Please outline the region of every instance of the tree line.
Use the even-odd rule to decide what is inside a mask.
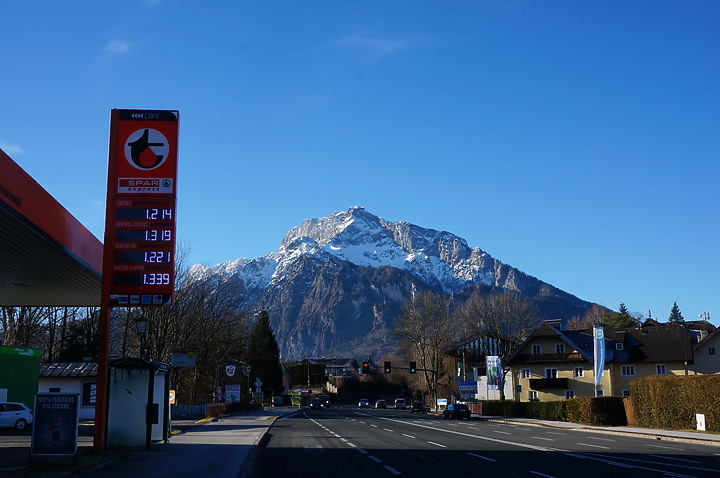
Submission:
[[[192,276],[182,260],[176,266],[175,302],[173,307],[139,307],[113,308],[110,315],[110,357],[140,357],[141,337],[136,330],[135,319],[141,316],[148,318],[148,325],[144,340],[145,360],[170,363],[172,351],[193,351],[197,358],[195,367],[172,367],[172,378],[178,402],[187,404],[207,402],[216,397],[216,385],[224,385],[225,365],[248,365],[253,379],[260,378],[265,385],[263,389],[272,393],[280,390],[282,377],[278,346],[270,329],[269,318],[266,311],[245,311],[240,308],[242,298],[217,277],[202,277]],[[96,362],[98,357],[99,307],[0,307],[0,345],[31,347],[42,349],[44,362]],[[234,382],[242,382],[236,376]]]

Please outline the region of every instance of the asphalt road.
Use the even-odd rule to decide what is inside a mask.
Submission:
[[[398,476],[435,477],[544,477],[557,478],[628,477],[637,478],[665,476],[681,477],[720,477],[720,451],[718,447],[635,438],[474,420],[450,421],[431,415],[411,415],[408,411],[331,408],[320,410],[305,410],[277,421],[269,431],[249,473],[251,478],[286,476],[335,476],[340,478]]]

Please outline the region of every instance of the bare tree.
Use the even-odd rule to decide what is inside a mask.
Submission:
[[[447,372],[443,358],[444,353],[456,340],[460,331],[451,315],[451,300],[446,296],[430,292],[417,293],[405,304],[397,321],[393,334],[400,339],[409,359],[417,362],[419,375],[422,385],[427,394],[433,397],[433,407],[437,407],[437,383],[441,376]]]
[[[44,308],[22,306],[20,307],[0,307],[0,327],[2,330],[2,345],[34,347],[41,344],[44,332],[44,327],[46,320],[46,309]]]
[[[517,293],[509,292],[486,295],[473,294],[470,298],[458,312],[459,316],[466,325],[470,333],[478,337],[488,337],[495,340],[501,362],[504,365],[517,346],[519,346],[529,333],[541,324],[542,318],[536,306],[531,300],[522,297]],[[501,400],[505,398],[504,391],[505,377],[509,369],[503,366],[503,372],[501,376],[500,391]]]

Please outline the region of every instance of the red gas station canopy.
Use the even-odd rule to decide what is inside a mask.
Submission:
[[[0,306],[100,306],[100,295],[103,245],[84,226],[4,152],[0,149]]]

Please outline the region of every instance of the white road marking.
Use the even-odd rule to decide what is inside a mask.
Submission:
[[[441,432],[446,433],[497,443],[538,451],[558,451],[557,449],[536,445],[520,443],[483,436],[473,434],[460,431],[451,430],[423,424],[415,424],[411,422],[394,418],[380,417],[376,417],[377,419],[406,424],[418,427]],[[362,412],[354,412],[360,414]],[[362,415],[369,416],[369,415],[362,414]]]
[[[402,435],[410,438],[414,439],[417,437],[408,434],[404,434]]]
[[[672,460],[690,463],[701,463],[701,462],[693,460],[689,460],[678,458],[665,456],[659,455],[653,455],[651,454],[647,456],[669,460]]]
[[[576,444],[580,445],[587,446],[595,448],[610,449],[609,447],[584,443],[577,442],[579,443]]]
[[[385,428],[384,427],[384,431],[393,432],[393,430]]]
[[[486,460],[489,461],[496,462],[498,461],[487,457],[468,452],[468,455]]]
[[[378,463],[382,463],[382,460],[378,459],[378,458],[371,455],[368,455],[368,459],[369,458],[375,462]]]
[[[509,435],[512,433],[503,431],[496,430],[492,431],[495,433],[497,433]]]
[[[666,446],[645,444],[647,445],[644,446],[650,447],[659,448],[676,450],[680,450],[680,451],[684,450],[683,448]]]
[[[538,437],[532,436],[529,438],[535,439],[549,441],[555,441],[555,439],[543,437]]]
[[[431,444],[436,446],[445,448],[446,446],[435,442],[429,441],[427,443]]]
[[[550,475],[548,475],[541,473],[533,471],[530,471],[530,473],[541,476],[547,478],[555,478],[554,476]]]
[[[392,467],[388,465],[384,465],[384,469],[385,468],[389,471],[395,475],[402,475],[402,473]]]

